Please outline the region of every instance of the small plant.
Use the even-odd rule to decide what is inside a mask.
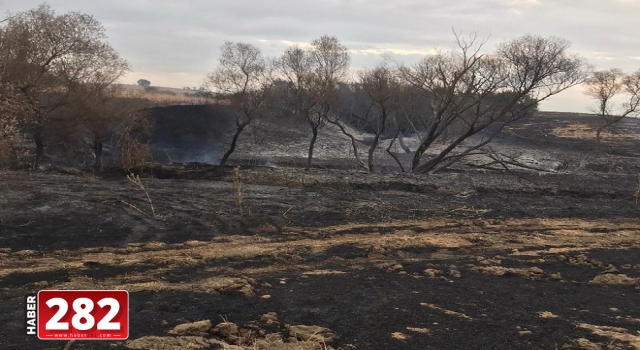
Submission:
[[[121,199],[119,200],[125,204],[139,212],[151,218],[155,219],[157,218],[155,208],[153,202],[147,189],[142,182],[139,176],[131,173],[126,176],[127,180],[142,191],[145,195],[149,204],[150,209],[151,213],[150,214],[136,206]]]
[[[242,176],[240,172],[240,167],[234,167],[234,172],[235,197],[237,206],[242,217],[247,216],[251,217],[251,211],[247,208],[245,208],[244,201],[244,197],[243,180]]]

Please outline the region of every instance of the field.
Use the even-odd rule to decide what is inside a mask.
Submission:
[[[591,156],[584,167],[576,166],[592,146],[592,116],[548,114],[531,123],[518,125],[497,141],[495,147],[522,158],[567,163],[567,169],[549,173],[480,171],[470,165],[439,175],[369,174],[328,167],[305,171],[296,167],[219,167],[200,164],[158,166],[143,171],[139,188],[115,168],[99,176],[57,168],[39,172],[0,172],[0,315],[2,348],[19,349],[477,349],[640,349],[640,209],[638,205],[638,122],[630,121],[608,136],[601,153]],[[24,294],[43,289],[127,289],[131,295],[131,336],[128,342],[42,342],[24,335]],[[332,164],[334,141],[319,146],[320,164]],[[284,155],[265,149],[268,158],[282,165]]]

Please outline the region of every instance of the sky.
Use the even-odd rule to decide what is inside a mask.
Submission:
[[[291,44],[305,43],[326,34],[335,36],[351,50],[353,70],[375,66],[385,53],[403,64],[413,64],[436,49],[455,48],[453,30],[467,34],[476,32],[479,37],[488,39],[483,49],[491,53],[499,43],[527,34],[562,37],[572,43],[571,50],[583,56],[597,69],[620,68],[628,73],[640,69],[640,36],[637,31],[640,15],[640,0],[384,0],[283,0],[261,1],[220,0],[48,0],[48,4],[58,13],[78,11],[92,15],[105,26],[110,44],[132,65],[132,71],[122,82],[133,84],[139,79],[147,79],[155,86],[178,87],[198,87],[214,68],[224,41],[240,41],[258,46],[266,56],[277,57]],[[594,104],[581,87],[574,87],[541,104],[541,110],[569,112],[587,112]],[[44,3],[38,0],[0,0],[0,14],[21,12]]]

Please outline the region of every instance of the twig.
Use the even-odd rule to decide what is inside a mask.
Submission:
[[[72,345],[74,344],[76,340],[74,339],[72,340],[71,340],[66,344],[62,350],[70,350]]]
[[[125,201],[119,198],[118,199],[119,201],[137,211],[141,213],[150,218],[155,219],[155,217],[147,213],[136,206]]]
[[[156,214],[154,205],[149,193],[139,177],[139,175],[135,175],[131,173],[125,177],[133,184],[141,190],[143,191],[146,197],[150,207],[152,213],[151,217],[155,219],[156,218]],[[142,211],[140,209],[128,203],[121,200],[124,203],[140,211]]]
[[[287,219],[300,225],[304,225],[305,224],[298,221],[287,216],[287,214],[296,206],[291,206],[290,208],[286,210],[283,214],[283,217]]]

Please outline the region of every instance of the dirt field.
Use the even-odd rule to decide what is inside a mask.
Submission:
[[[147,336],[166,336],[127,342],[75,342],[70,349],[221,348],[216,339],[243,345],[248,349],[310,349],[325,346],[312,341],[293,343],[290,325],[322,326],[332,331],[330,348],[354,349],[623,349],[640,347],[640,222],[633,196],[637,178],[615,174],[603,176],[551,175],[531,177],[537,184],[510,175],[452,174],[423,177],[257,168],[234,173],[232,169],[176,170],[172,179],[142,178],[154,203],[155,219],[143,192],[121,177],[113,175],[100,179],[86,175],[8,172],[0,173],[1,195],[0,264],[2,347],[16,349],[63,348],[66,343],[44,342],[23,335],[23,295],[42,289],[127,289],[131,295],[131,341]],[[239,325],[240,338],[206,327],[202,334],[170,335],[166,333],[179,324],[201,320]],[[264,323],[267,313],[277,313],[277,322]],[[258,329],[250,337],[241,330]]]

